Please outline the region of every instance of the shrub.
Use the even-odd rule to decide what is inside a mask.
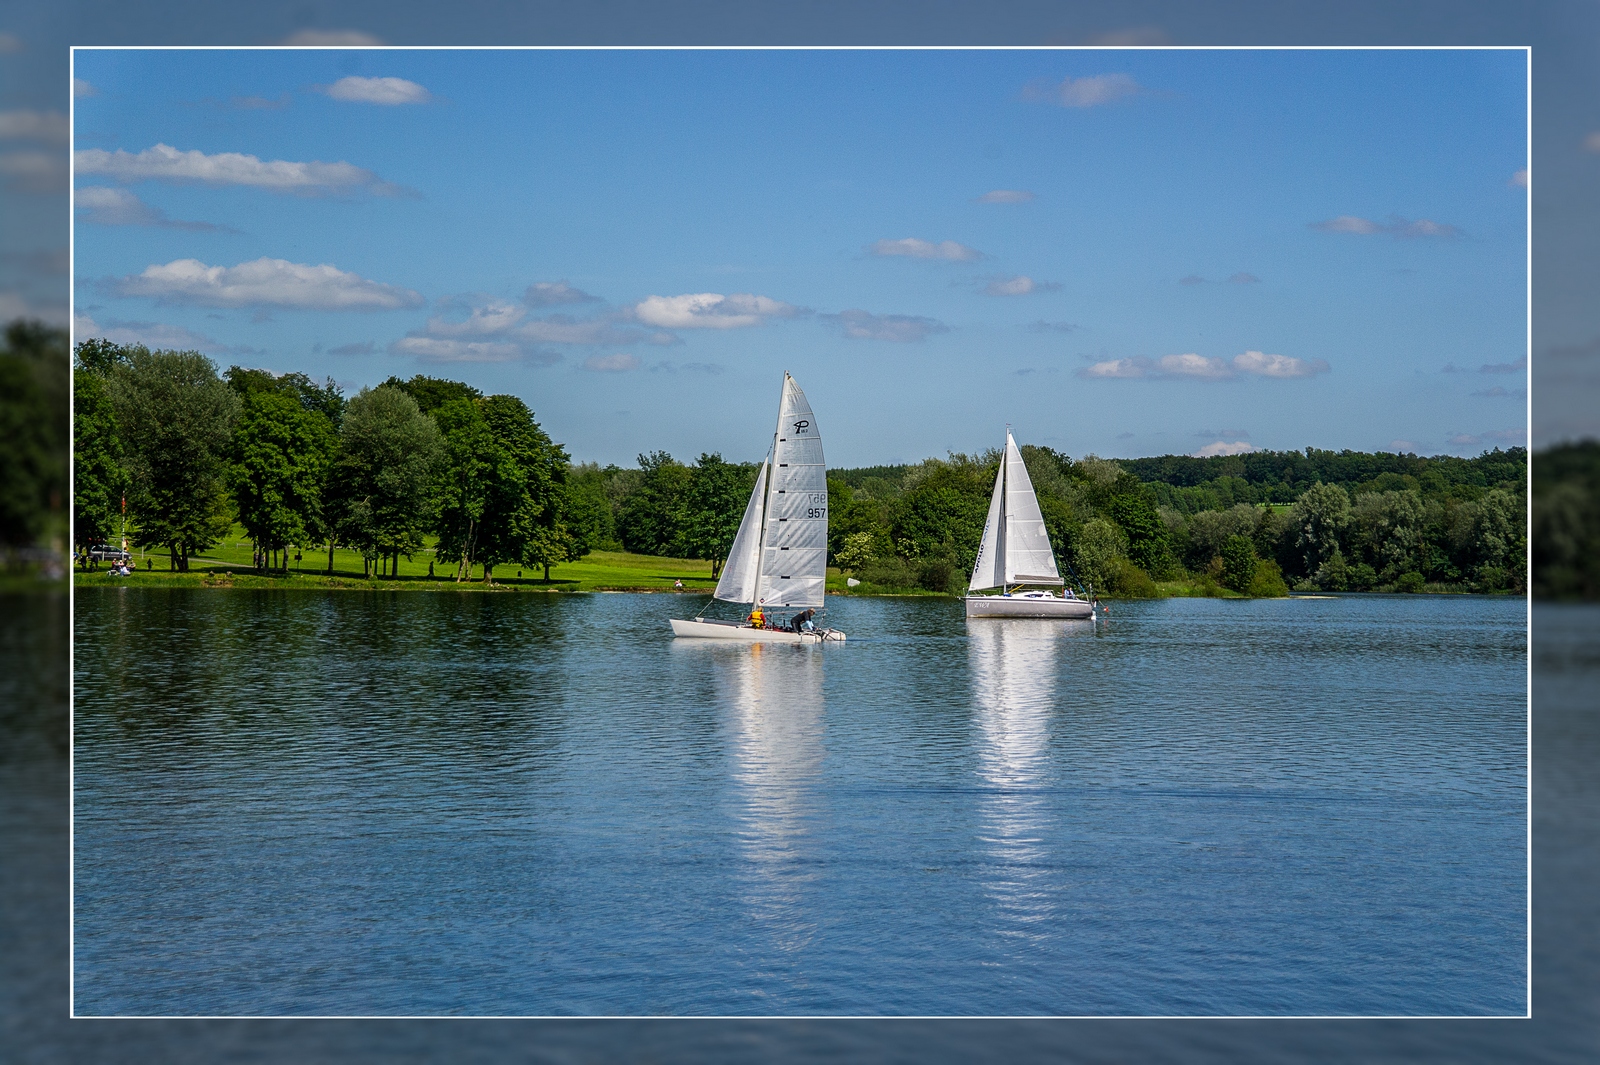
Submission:
[[[1113,560],[1108,566],[1107,581],[1104,590],[1106,594],[1120,598],[1153,598],[1157,596],[1158,591],[1152,578],[1143,570],[1126,558]]]
[[[909,589],[915,586],[917,575],[905,561],[897,557],[882,559],[875,559],[863,565],[858,572],[858,577],[863,583],[890,589]]]
[[[1411,571],[1401,575],[1395,585],[1396,591],[1404,593],[1418,593],[1422,591],[1426,580],[1420,572]]]
[[[1252,578],[1246,591],[1251,597],[1265,597],[1276,598],[1288,596],[1289,590],[1277,562],[1270,560],[1259,560],[1256,564]]]
[[[953,561],[942,558],[935,558],[922,561],[916,567],[916,584],[926,590],[944,593],[960,588],[960,573]]]

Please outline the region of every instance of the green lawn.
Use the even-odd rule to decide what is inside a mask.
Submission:
[[[334,549],[333,576],[329,576],[327,550],[306,551],[297,562],[291,553],[288,573],[258,573],[252,566],[252,546],[237,526],[229,538],[191,561],[189,574],[171,573],[166,553],[134,551],[138,574],[125,580],[139,584],[259,587],[329,587],[431,590],[485,590],[482,566],[474,566],[470,581],[456,583],[454,564],[436,562],[431,545],[409,559],[401,558],[397,577],[363,578],[362,558],[356,551]],[[500,565],[493,572],[493,587],[498,590],[564,591],[636,590],[671,591],[680,579],[685,591],[709,594],[714,585],[710,562],[598,551],[579,561],[552,566],[550,582],[543,580],[543,570]],[[87,572],[75,570],[75,581],[80,587],[115,583],[104,568]]]

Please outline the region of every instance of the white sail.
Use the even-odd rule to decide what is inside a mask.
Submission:
[[[1003,464],[1005,468],[1004,537],[1003,565],[1005,584],[1062,584],[1037,498],[1020,452],[1008,430]]]
[[[827,544],[827,487],[822,445],[814,415],[805,396],[793,379],[786,373],[774,448],[765,519],[766,532],[755,601],[765,607],[819,608],[823,606]]]
[[[1005,541],[1002,531],[1004,481],[1006,464],[1002,461],[998,469],[984,531],[969,585],[970,592],[1002,586],[1005,579],[1004,560]]]
[[[752,603],[755,599],[755,581],[759,563],[761,515],[767,480],[767,463],[764,459],[738,530],[714,593],[716,599],[738,603]]]

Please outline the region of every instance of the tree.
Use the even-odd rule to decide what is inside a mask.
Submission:
[[[1235,534],[1229,537],[1221,547],[1220,556],[1222,560],[1223,578],[1222,583],[1230,589],[1243,593],[1247,592],[1256,573],[1257,559],[1254,543],[1248,536]]]
[[[474,400],[483,398],[481,391],[461,382],[429,377],[419,374],[406,381],[392,375],[382,385],[395,388],[412,397],[424,414],[433,414],[448,403],[461,399]]]
[[[108,385],[131,476],[130,513],[136,531],[133,539],[142,546],[166,546],[173,570],[188,571],[188,558],[224,537],[232,521],[225,478],[233,425],[239,409],[239,398],[218,376],[216,366],[206,357],[194,351],[155,351],[139,347],[124,350],[123,359],[112,364]]]
[[[692,473],[665,451],[638,455],[641,476],[637,486],[623,499],[617,514],[616,524],[619,537],[627,550],[638,553],[682,557],[689,553],[683,537],[686,515],[686,495]]]
[[[1090,585],[1103,591],[1113,587],[1121,571],[1121,563],[1125,560],[1126,536],[1118,526],[1102,518],[1094,518],[1083,525],[1074,545],[1074,568],[1078,575]]]
[[[1316,483],[1300,496],[1294,507],[1293,516],[1297,531],[1296,545],[1306,574],[1315,575],[1337,552],[1340,556],[1338,570],[1343,581],[1344,559],[1340,547],[1340,537],[1349,523],[1350,503],[1346,491],[1336,484]]]
[[[684,543],[688,556],[711,561],[713,578],[718,576],[736,535],[754,485],[756,467],[726,463],[718,453],[702,454],[692,471],[684,502]]]
[[[1395,580],[1402,573],[1416,571],[1420,565],[1425,510],[1421,494],[1414,490],[1361,493],[1356,496],[1350,523],[1352,550],[1362,552],[1384,580]]]
[[[399,555],[414,553],[432,522],[431,489],[433,470],[441,455],[440,433],[433,419],[421,413],[414,399],[394,387],[364,389],[348,403],[330,478],[337,505],[336,528],[340,541],[361,550],[367,562],[388,559],[397,565]]]
[[[606,485],[616,468],[603,469],[593,462],[570,467],[567,476],[566,523],[574,538],[582,544],[585,550],[620,550],[621,544],[616,540],[615,518]]]
[[[124,452],[106,382],[100,374],[84,369],[74,371],[73,459],[74,463],[73,507],[75,540],[80,546],[87,547],[110,540],[118,531],[117,523],[130,481],[124,462]]]
[[[260,552],[268,556],[291,545],[321,540],[324,529],[322,492],[335,441],[332,425],[320,409],[307,409],[296,395],[273,391],[250,391],[244,397],[233,442],[229,480],[237,505],[238,518]]]
[[[60,536],[66,513],[69,444],[68,413],[69,364],[66,333],[34,322],[15,321],[5,330],[5,349],[0,352],[0,438],[6,446],[6,471],[0,479],[0,544],[30,544]]]
[[[261,369],[249,369],[233,366],[224,375],[230,386],[243,397],[254,392],[267,392],[291,396],[297,400],[304,409],[321,413],[335,432],[340,427],[345,406],[343,394],[331,377],[326,378],[324,384],[318,385],[306,374],[298,372],[277,374]]]

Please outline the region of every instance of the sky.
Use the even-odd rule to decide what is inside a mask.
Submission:
[[[1127,455],[1315,447],[1467,453],[1526,441],[1526,55],[1520,51],[383,51],[79,51],[75,57],[75,334],[203,350],[220,362],[331,376],[350,392],[395,374],[448,376],[523,398],[576,459],[627,464],[643,450],[752,459],[763,451],[784,369],[812,396],[834,465],[864,465],[994,447],[1009,422],[1020,439],[1070,452]]]

